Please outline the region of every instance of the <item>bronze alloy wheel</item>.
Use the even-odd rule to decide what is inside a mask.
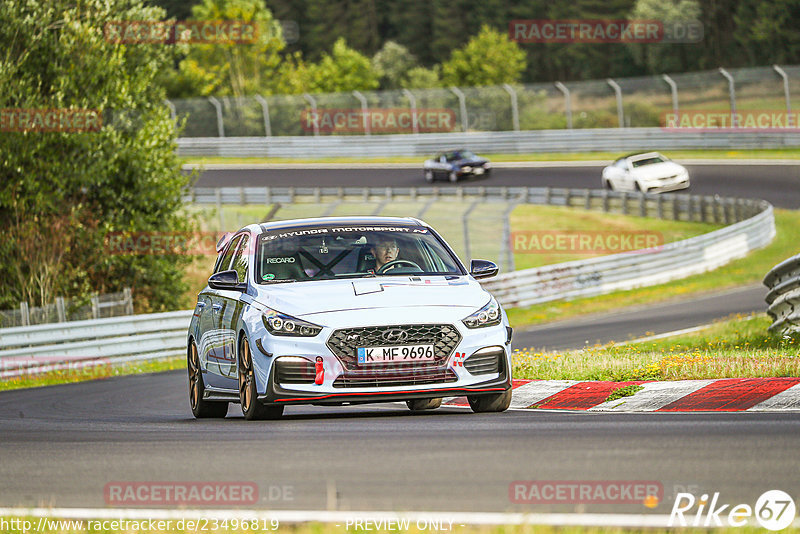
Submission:
[[[284,405],[270,406],[266,406],[257,400],[257,391],[251,351],[246,337],[242,337],[239,344],[238,373],[239,397],[243,415],[248,420],[277,419],[283,414]]]
[[[191,410],[195,418],[224,418],[228,410],[228,402],[213,401],[208,401],[203,398],[205,390],[204,382],[196,345],[192,342],[190,346],[187,361],[187,365],[189,380],[189,397]]]

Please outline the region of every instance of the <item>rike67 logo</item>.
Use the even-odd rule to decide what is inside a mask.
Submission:
[[[725,526],[723,520],[731,527],[739,527],[751,524],[750,519],[754,517],[760,526],[766,529],[775,531],[784,529],[791,525],[795,517],[796,511],[795,503],[790,495],[780,490],[771,490],[762,494],[757,500],[754,508],[747,504],[732,505],[719,503],[719,492],[714,493],[710,502],[708,494],[702,494],[698,501],[692,493],[677,493],[668,523],[669,527],[679,526],[684,527],[688,525],[694,527],[718,527]],[[687,523],[687,514],[689,518]]]

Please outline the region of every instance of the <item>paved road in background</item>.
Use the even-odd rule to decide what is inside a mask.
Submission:
[[[709,323],[732,314],[766,313],[765,298],[767,288],[758,284],[732,290],[707,294],[668,302],[636,307],[574,319],[560,321],[532,328],[515,330],[513,338],[513,346],[520,349],[533,347],[538,350],[564,350],[613,341],[619,342],[654,334],[661,334]]]
[[[202,173],[196,185],[200,187],[277,186],[319,186],[326,187],[345,186],[404,187],[429,185],[423,179],[421,170],[404,168],[364,169],[326,169],[270,168],[266,169],[241,169],[207,170]],[[794,209],[800,208],[800,165],[775,164],[771,165],[757,164],[720,163],[711,165],[707,164],[688,165],[692,186],[689,191],[694,194],[727,196],[745,198],[763,198],[778,207]],[[580,166],[567,165],[529,168],[495,168],[489,178],[463,180],[459,185],[560,187],[571,188],[599,188],[602,165]],[[436,181],[436,185],[444,188],[455,186],[446,181]]]

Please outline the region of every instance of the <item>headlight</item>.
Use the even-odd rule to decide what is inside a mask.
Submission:
[[[463,171],[461,172],[467,172],[467,173],[472,171],[472,167],[470,166],[463,166],[461,170]]]
[[[306,321],[269,309],[262,314],[262,321],[271,335],[282,336],[313,337],[320,333],[322,327]]]
[[[501,323],[501,312],[500,307],[496,300],[492,297],[488,303],[480,309],[462,320],[463,323],[469,328],[477,328],[493,326]]]
[[[488,161],[483,165],[485,169],[490,169],[491,167],[491,163]]]

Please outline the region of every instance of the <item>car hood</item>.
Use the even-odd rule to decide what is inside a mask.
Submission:
[[[478,309],[489,301],[490,295],[473,279],[464,275],[449,281],[442,276],[417,277],[401,276],[387,276],[383,277],[340,280],[326,280],[263,285],[257,289],[256,301],[275,310],[298,317],[307,317],[325,313],[349,310],[432,307],[453,308],[462,308],[468,311]]]
[[[633,169],[632,173],[635,177],[645,179],[656,179],[675,175],[685,171],[684,167],[673,162],[664,162],[650,165],[647,165]]]

